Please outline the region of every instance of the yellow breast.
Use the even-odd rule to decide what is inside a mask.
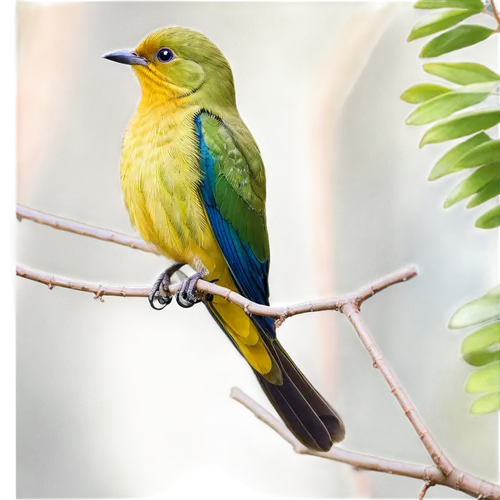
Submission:
[[[154,244],[169,258],[178,262],[186,262],[199,271],[204,267],[210,271],[217,263],[210,261],[219,259],[215,254],[220,253],[209,226],[199,194],[198,187],[201,180],[199,165],[198,140],[193,119],[199,110],[191,106],[184,108],[176,104],[163,101],[160,106],[152,102],[141,102],[127,129],[124,139],[121,166],[121,180],[124,199],[132,224],[137,228],[143,239]]]

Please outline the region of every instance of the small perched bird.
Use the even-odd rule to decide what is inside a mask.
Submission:
[[[107,54],[104,58],[131,66],[140,82],[142,98],[124,136],[121,164],[121,181],[125,203],[132,223],[145,241],[152,243],[175,264],[162,273],[151,290],[149,298],[152,307],[165,306],[172,300],[167,292],[171,276],[184,265],[190,265],[196,272],[182,284],[176,297],[179,304],[187,308],[199,300],[195,282],[201,278],[236,291],[254,302],[269,305],[268,275],[270,254],[265,212],[266,184],[264,167],[256,142],[237,112],[233,76],[229,64],[217,46],[201,33],[184,27],[168,27],[151,32],[134,50],[123,50]],[[239,307],[219,297],[205,296],[202,300],[217,323],[250,365],[266,395],[292,433],[309,449],[325,451],[344,438],[345,430],[341,419],[298,369],[276,338],[274,322],[270,317],[250,317]]]

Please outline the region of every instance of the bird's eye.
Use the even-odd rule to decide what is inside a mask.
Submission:
[[[171,61],[175,58],[173,51],[167,48],[160,48],[156,54],[156,58],[159,62],[163,63],[167,63]]]

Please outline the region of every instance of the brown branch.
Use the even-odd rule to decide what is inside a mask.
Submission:
[[[283,307],[275,307],[262,305],[251,301],[236,292],[204,280],[198,280],[196,286],[200,292],[219,296],[239,306],[248,314],[277,318],[279,327],[285,319],[298,314],[331,310],[337,310],[352,302],[359,304],[370,297],[391,285],[408,280],[415,276],[417,272],[415,266],[410,266],[400,271],[378,280],[367,286],[363,287],[356,292],[339,298],[317,300]],[[96,294],[100,298],[106,295],[128,297],[147,297],[151,287],[137,286],[115,286],[76,281],[42,272],[31,270],[21,266],[16,266],[16,274],[21,277],[45,284],[50,288],[61,287]],[[173,294],[180,288],[180,282],[169,286],[169,294]]]
[[[276,327],[280,326],[287,318],[297,314],[330,310],[340,311],[347,316],[373,360],[374,364],[381,372],[406,415],[415,429],[436,466],[428,467],[377,458],[351,452],[334,447],[327,453],[315,452],[306,448],[292,435],[288,429],[242,392],[236,389],[232,391],[232,396],[246,406],[259,418],[271,427],[294,447],[296,452],[343,462],[365,469],[397,474],[424,480],[427,486],[422,489],[420,496],[424,496],[428,488],[433,483],[448,486],[472,495],[487,498],[500,498],[500,487],[461,472],[452,465],[430,434],[422,420],[393,373],[360,317],[359,310],[362,303],[373,295],[390,286],[410,279],[418,273],[413,265],[405,269],[378,280],[345,297],[314,301],[283,307],[272,307],[255,303],[233,291],[203,280],[198,280],[196,286],[199,291],[208,294],[217,295],[241,307],[246,313],[277,318]],[[149,252],[158,253],[157,249],[139,239],[32,210],[18,205],[17,214],[19,219],[27,218],[39,223],[78,234],[116,243]],[[125,287],[86,283],[30,270],[20,266],[16,266],[16,275],[35,281],[47,284],[50,289],[56,286],[93,293],[95,298],[103,301],[103,295],[130,297],[148,297],[150,287]],[[169,293],[173,294],[180,288],[180,283],[169,286]]]
[[[500,487],[491,483],[481,480],[455,469],[447,476],[436,466],[427,466],[396,461],[357,453],[334,446],[327,452],[320,452],[309,449],[300,443],[284,424],[273,416],[259,404],[237,387],[232,387],[230,396],[248,409],[260,420],[271,428],[293,447],[294,451],[299,454],[308,455],[344,463],[363,469],[413,478],[425,481],[428,486],[423,491],[424,495],[430,485],[437,484],[456,489],[472,496],[496,499],[500,498]]]
[[[419,495],[418,500],[423,500],[427,491],[430,487],[434,486],[436,484],[432,481],[428,480],[429,481],[426,481]]]
[[[147,297],[149,293],[149,288],[145,287],[116,286],[104,285],[98,285],[91,283],[77,281],[62,277],[57,276],[42,272],[30,270],[22,266],[16,266],[16,275],[34,281],[45,284],[51,289],[55,287],[61,287],[79,291],[94,293],[94,298],[103,301],[103,295],[129,297]]]
[[[389,385],[391,391],[398,401],[407,417],[422,441],[426,449],[434,462],[443,473],[447,476],[452,472],[454,468],[433,438],[425,425],[391,369],[387,363],[376,343],[361,319],[359,312],[359,308],[354,303],[347,303],[341,310],[347,317],[358,334],[361,341],[371,356],[375,367],[378,368]]]
[[[203,292],[221,296],[243,308],[247,313],[278,318],[276,326],[278,327],[288,318],[297,314],[328,310],[338,310],[345,302],[353,302],[360,305],[367,299],[391,285],[409,280],[418,274],[415,266],[410,266],[402,270],[382,278],[345,297],[308,302],[281,308],[271,307],[253,303],[240,295],[225,288],[199,280],[197,289]],[[20,205],[16,205],[16,215],[19,220],[26,219],[61,230],[106,241],[111,242],[152,253],[159,254],[158,249],[153,245],[145,243],[142,239],[48,214]],[[23,277],[46,284],[50,287],[57,286],[94,293],[99,292],[100,297],[105,295],[131,297],[143,297],[149,295],[145,287],[124,287],[97,285],[54,276],[17,266],[17,274]],[[179,287],[173,284],[169,291],[173,294]]]
[[[16,215],[19,221],[26,219],[33,221],[40,224],[49,226],[53,228],[70,232],[84,236],[86,236],[105,241],[111,242],[143,251],[160,255],[160,253],[154,245],[148,244],[139,238],[97,227],[81,223],[61,217],[55,216],[20,205],[16,205]]]

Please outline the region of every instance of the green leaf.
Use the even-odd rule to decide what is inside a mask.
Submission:
[[[495,197],[496,196],[500,195],[500,179],[496,178],[484,186],[469,202],[466,206],[467,209],[472,208],[477,206]]]
[[[476,44],[486,39],[493,34],[495,30],[479,25],[461,25],[446,32],[434,38],[424,45],[419,55],[420,58],[434,57]]]
[[[462,357],[468,364],[477,368],[488,364],[500,358],[500,349],[497,345],[496,347],[488,347],[482,350],[483,351],[473,352]]]
[[[477,146],[465,155],[455,164],[455,168],[460,169],[465,169],[477,167],[500,159],[500,139],[496,139]]]
[[[466,336],[462,343],[461,350],[463,355],[495,346],[500,345],[500,322],[494,322],[483,327],[473,332]]]
[[[478,397],[473,401],[469,407],[469,415],[473,415],[477,417],[484,415],[489,415],[490,413],[494,413],[500,409],[500,393],[496,394],[484,394]]]
[[[469,414],[473,415],[478,417],[482,415],[488,415],[497,411],[500,410],[500,393],[495,394],[484,394],[476,398],[469,407]]]
[[[481,366],[500,360],[500,322],[495,322],[484,327],[470,334],[463,340],[461,350],[464,359],[470,364],[474,366]]]
[[[470,375],[466,383],[465,391],[469,393],[483,393],[500,392],[500,362],[493,362],[486,366],[477,370]]]
[[[455,25],[471,16],[480,12],[480,10],[454,9],[448,9],[448,10],[435,13],[420,20],[413,27],[406,41],[412,41],[447,29]]]
[[[454,188],[444,203],[444,208],[448,208],[459,201],[476,193],[494,179],[500,178],[500,160],[481,167],[474,172]]]
[[[418,0],[413,6],[414,8],[421,9],[428,9],[451,8],[456,8],[476,10],[480,10],[484,8],[484,6],[481,0]]]
[[[489,229],[500,226],[500,205],[497,205],[478,218],[475,225],[476,227],[484,229]]]
[[[436,164],[433,168],[428,179],[431,181],[457,171],[454,167],[458,160],[460,159],[472,149],[479,145],[491,140],[489,136],[483,132],[480,132],[449,150]]]
[[[442,78],[456,84],[465,85],[490,81],[500,81],[500,76],[485,66],[477,63],[464,62],[460,63],[437,62],[423,64],[423,69],[428,73]]]
[[[450,320],[448,327],[452,329],[458,329],[483,323],[492,320],[496,320],[500,319],[500,286],[497,286],[482,296],[462,306],[455,312]]]
[[[410,114],[406,120],[406,124],[411,125],[420,125],[429,123],[446,117],[457,111],[479,103],[485,100],[490,94],[493,89],[497,86],[497,82],[486,82],[464,86],[442,95],[433,98],[421,104]]]
[[[413,104],[419,104],[435,97],[451,91],[451,89],[440,85],[429,83],[415,85],[406,90],[400,97],[404,101]]]
[[[447,118],[438,123],[426,131],[420,143],[419,148],[427,144],[443,142],[449,140],[469,135],[478,132],[482,130],[486,130],[496,125],[500,122],[500,106],[493,108],[483,109],[466,112],[459,115]]]

